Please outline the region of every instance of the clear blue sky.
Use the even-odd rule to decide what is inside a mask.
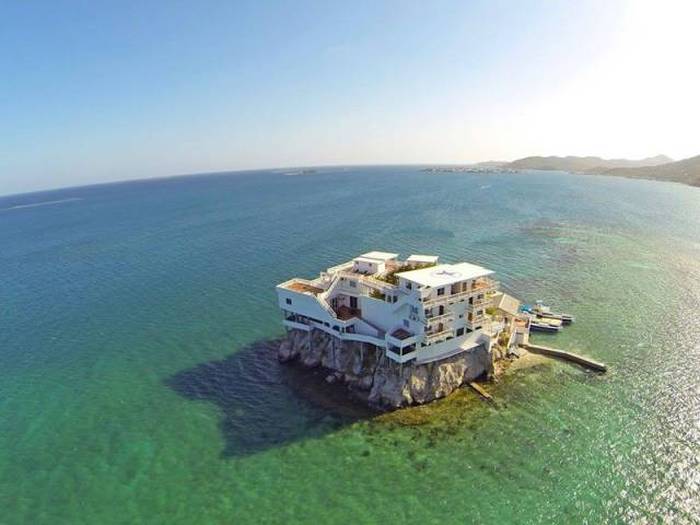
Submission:
[[[232,169],[331,164],[458,162],[514,158],[530,154],[594,154],[606,156],[642,156],[663,153],[678,157],[700,153],[689,132],[691,119],[697,124],[697,63],[686,63],[698,49],[692,27],[693,4],[593,1],[317,2],[35,1],[0,2],[0,194],[106,181]],[[656,82],[649,88],[645,78],[657,71],[670,76],[675,88]],[[655,120],[640,126],[639,113]]]

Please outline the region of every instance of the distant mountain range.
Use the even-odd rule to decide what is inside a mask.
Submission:
[[[585,171],[598,172],[604,170],[616,168],[633,168],[640,167],[655,166],[673,162],[673,159],[663,155],[638,160],[616,159],[605,159],[598,157],[577,157],[573,156],[561,157],[542,157],[536,156],[519,159],[506,165],[506,167],[514,169],[527,169],[558,170],[578,172],[587,172]]]
[[[616,168],[606,171],[605,174],[618,176],[644,178],[677,182],[700,187],[700,155],[690,158],[655,166],[651,166],[631,168]]]
[[[510,162],[498,162],[492,161],[480,163],[475,166],[486,168],[500,168],[522,170],[528,169],[539,170],[552,170],[588,174],[600,174],[638,178],[653,179],[678,182],[700,187],[700,156],[676,161],[664,155],[659,155],[639,160],[617,159],[605,159],[598,157],[579,157],[573,156],[561,157],[551,156],[547,157],[539,156],[527,157]]]

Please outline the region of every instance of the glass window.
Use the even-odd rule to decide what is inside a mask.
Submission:
[[[440,288],[438,289],[437,290],[437,295],[440,296],[444,295],[445,290],[444,288]]]
[[[290,298],[286,298],[286,304],[290,305],[292,304],[292,300]]]

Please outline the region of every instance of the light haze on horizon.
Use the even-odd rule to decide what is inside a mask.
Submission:
[[[700,1],[661,2],[589,0],[580,2],[325,2],[4,2],[0,12],[0,195],[84,184],[202,172],[314,165],[457,163],[513,159],[530,155],[594,155],[611,158],[640,158],[664,153],[676,159],[700,154],[696,128],[700,120],[697,22],[700,18]]]

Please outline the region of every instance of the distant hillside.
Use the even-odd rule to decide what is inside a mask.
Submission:
[[[603,171],[618,168],[633,168],[655,166],[673,162],[673,160],[663,154],[657,156],[638,160],[616,159],[605,159],[593,156],[585,157],[568,156],[564,157],[548,156],[550,157],[535,156],[522,158],[506,164],[503,167],[514,169],[525,169],[552,170],[576,172],[592,172],[599,173]]]
[[[485,162],[480,162],[472,165],[475,167],[488,168],[496,168],[503,167],[508,164],[510,164],[506,161],[483,161]]]
[[[599,172],[608,175],[642,178],[677,182],[700,187],[700,155],[686,159],[655,166],[619,168],[604,170]]]

